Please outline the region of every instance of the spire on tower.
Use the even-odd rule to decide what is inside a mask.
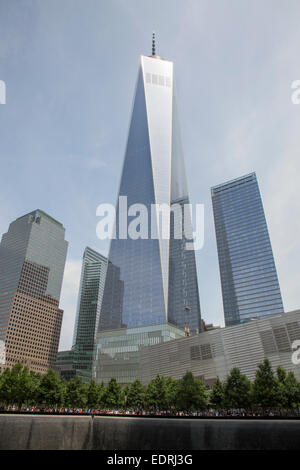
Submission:
[[[152,37],[152,56],[155,56],[156,55],[155,46],[156,46],[155,43],[155,32],[153,32]]]

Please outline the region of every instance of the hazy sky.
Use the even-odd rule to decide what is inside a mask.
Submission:
[[[96,236],[96,207],[102,202],[115,203],[120,179],[140,54],[151,55],[151,31],[156,31],[159,55],[174,62],[178,103],[191,203],[205,203],[205,243],[203,249],[196,254],[202,315],[207,322],[224,324],[219,272],[209,187],[256,170],[262,196],[286,312],[300,307],[299,285],[300,242],[300,207],[299,186],[300,164],[300,105],[291,104],[291,83],[300,78],[299,46],[300,42],[300,0],[21,0],[0,0],[0,79],[5,81],[7,89],[6,105],[0,105],[0,233],[6,232],[10,221],[36,208],[44,210],[64,224],[69,247],[60,307],[65,309],[60,349],[70,348],[72,340],[82,255],[87,245],[107,255],[108,243],[99,241]]]

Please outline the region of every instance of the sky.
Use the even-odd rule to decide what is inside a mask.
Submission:
[[[289,311],[300,307],[299,285],[300,281],[300,216],[299,178],[300,170],[300,106],[292,103],[292,82],[300,79],[299,45],[300,41],[300,2],[296,0],[20,0],[0,0],[0,79],[6,83],[6,104],[0,104],[0,234],[5,233],[11,221],[39,207],[64,224],[69,245],[61,299],[64,316],[59,350],[71,348],[83,251],[87,245],[107,256],[109,243],[96,237],[96,208],[101,203],[115,204],[120,180],[140,55],[151,55],[152,32],[156,31],[158,55],[174,62],[179,115],[191,204],[202,203],[205,207],[205,239],[203,248],[196,253],[201,309],[204,321],[224,326],[219,270],[210,192],[212,186],[254,171],[257,175],[270,234],[285,310]]]

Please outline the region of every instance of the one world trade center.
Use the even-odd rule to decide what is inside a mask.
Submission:
[[[189,202],[174,89],[173,63],[163,59],[155,54],[155,43],[153,38],[152,56],[141,56],[125,155],[116,210],[115,237],[111,241],[106,279],[99,323],[99,334],[111,331],[156,325],[169,324],[190,334],[201,331],[201,319],[195,256],[194,250],[186,248],[184,208]],[[149,228],[147,237],[143,236],[131,238],[125,230],[134,218],[127,209],[138,207],[142,204],[147,210],[145,224]],[[177,211],[170,210],[164,218],[164,234],[161,233],[161,216],[160,207],[176,207]],[[178,218],[178,207],[182,217]],[[105,349],[102,343],[102,354]]]

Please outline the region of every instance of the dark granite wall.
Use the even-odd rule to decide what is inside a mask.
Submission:
[[[66,450],[75,449],[120,450],[193,450],[200,449],[205,450],[228,449],[234,450],[243,449],[300,449],[300,420],[266,420],[180,419],[97,417],[93,419],[88,416],[48,416],[16,415],[0,415],[0,450],[31,449],[37,450],[56,449]]]

